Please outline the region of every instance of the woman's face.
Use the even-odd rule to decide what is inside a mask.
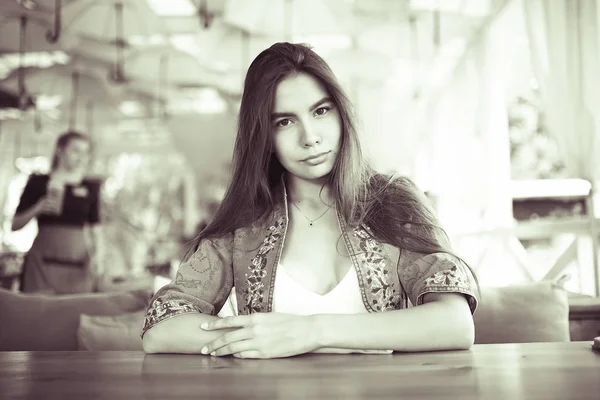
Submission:
[[[278,160],[289,173],[301,179],[308,180],[313,180],[321,178],[329,174],[334,166],[340,146],[342,127],[339,113],[333,101],[326,90],[315,78],[305,73],[300,73],[283,79],[276,88],[274,110],[272,116],[274,148]]]
[[[86,140],[78,139],[71,139],[62,150],[59,150],[59,165],[63,168],[69,170],[73,170],[85,167],[89,159],[90,145]]]

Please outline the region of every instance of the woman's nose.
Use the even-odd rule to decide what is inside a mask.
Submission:
[[[320,143],[322,139],[321,136],[313,126],[309,123],[303,123],[302,126],[303,131],[302,132],[302,143],[304,147],[311,147],[316,145]]]

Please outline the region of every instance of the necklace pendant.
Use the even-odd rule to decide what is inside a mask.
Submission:
[[[309,226],[313,227],[311,226],[313,226],[313,222],[309,222]]]

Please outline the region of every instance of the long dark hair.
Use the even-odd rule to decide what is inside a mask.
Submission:
[[[66,132],[62,134],[57,138],[53,155],[51,165],[51,171],[53,171],[58,167],[59,159],[59,151],[60,151],[67,147],[69,143],[73,140],[82,140],[88,142],[91,147],[91,142],[89,137],[82,133],[75,131],[71,130]]]
[[[277,43],[260,53],[250,66],[246,76],[238,120],[238,128],[233,155],[232,176],[223,200],[212,221],[199,234],[192,244],[188,255],[194,252],[203,238],[224,236],[238,228],[247,226],[272,211],[275,205],[275,191],[285,170],[273,152],[271,113],[274,108],[275,91],[279,82],[292,74],[306,73],[318,80],[326,89],[340,114],[342,130],[340,150],[334,166],[328,177],[328,183],[337,205],[347,223],[355,226],[364,224],[371,228],[373,236],[383,241],[408,250],[422,253],[451,252],[448,237],[440,227],[428,201],[409,179],[389,177],[376,173],[362,155],[352,104],[327,63],[305,44]]]

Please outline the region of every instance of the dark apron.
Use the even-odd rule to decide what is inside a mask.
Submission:
[[[41,226],[30,250],[25,257],[21,285],[21,292],[38,293],[63,294],[93,292],[95,284],[95,276],[92,270],[90,251],[83,228],[66,226],[47,225]]]

